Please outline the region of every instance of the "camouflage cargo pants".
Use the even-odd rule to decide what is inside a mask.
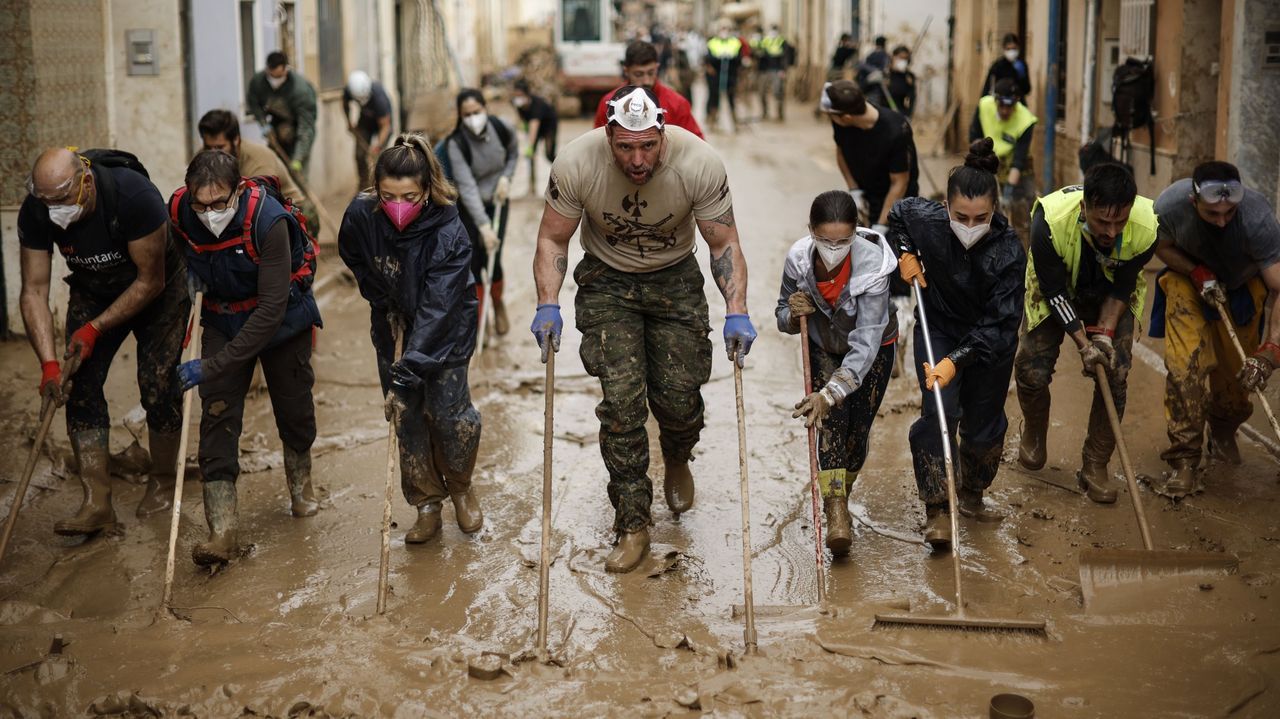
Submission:
[[[711,364],[710,327],[702,274],[693,255],[671,267],[651,273],[628,273],[615,270],[589,254],[575,269],[574,278],[579,287],[575,303],[577,326],[583,336],[580,353],[587,373],[600,379],[604,397],[595,410],[600,422],[600,448],[609,477],[608,493],[615,510],[615,530],[625,532],[638,531],[651,523],[652,482],[648,476],[649,446],[645,424],[650,408],[660,428],[660,442],[664,456],[675,461],[688,461],[704,424],[700,387],[709,380]]]

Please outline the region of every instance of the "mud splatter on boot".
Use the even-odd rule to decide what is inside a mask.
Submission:
[[[450,495],[455,511],[455,517],[460,530],[469,534],[478,531],[483,525],[483,514],[472,489],[468,488],[465,492]]]
[[[204,567],[226,564],[240,552],[237,527],[237,496],[235,483],[227,480],[203,481],[203,495],[206,519],[210,532],[208,540],[193,547],[192,558],[196,565]]]
[[[109,450],[107,429],[95,429],[74,433],[70,439],[79,468],[79,474],[83,492],[82,504],[75,515],[68,519],[54,523],[54,533],[66,536],[78,536],[116,528],[117,521],[111,502],[110,476],[108,472]]]
[[[291,512],[294,517],[310,517],[317,513],[319,504],[314,495],[311,479],[312,460],[309,450],[300,452],[286,446],[282,449],[288,489],[291,500]]]
[[[164,512],[171,508],[173,491],[176,479],[178,447],[181,432],[163,433],[149,430],[149,443],[151,466],[144,494],[135,512],[138,518],[143,518]]]
[[[606,559],[605,564],[606,571],[614,573],[626,573],[631,571],[647,556],[650,546],[649,534],[646,527],[634,532],[623,532],[619,534],[617,543]]]
[[[441,504],[437,502],[429,502],[417,508],[418,515],[414,525],[405,535],[405,542],[411,544],[421,544],[426,543],[438,536],[441,528]]]
[[[1236,439],[1236,430],[1216,427],[1210,422],[1209,454],[1210,460],[1235,465],[1240,465],[1242,460]]]
[[[924,539],[931,547],[934,552],[943,552],[950,551],[952,540],[950,521],[950,515],[945,511],[943,506],[928,506],[926,510],[926,522],[924,530]]]
[[[1043,390],[1030,391],[1018,387],[1018,397],[1023,413],[1023,423],[1018,460],[1023,467],[1032,471],[1042,469],[1047,460],[1047,431],[1049,422],[1050,396],[1048,392]]]
[[[824,512],[826,519],[826,534],[825,543],[827,548],[836,556],[845,556],[849,553],[852,537],[851,519],[848,510],[846,497],[825,497],[824,502]]]
[[[1107,469],[1108,464],[1085,459],[1077,476],[1081,489],[1085,490],[1087,497],[1097,503],[1108,504],[1116,502],[1118,494],[1114,481]]]
[[[984,502],[982,491],[959,489],[958,494],[959,509],[961,516],[974,519],[982,523],[998,523],[1004,519],[1005,515],[987,506]]]
[[[689,510],[692,506],[694,498],[694,482],[688,462],[677,462],[664,459],[665,470],[664,491],[666,502],[671,511],[678,515]]]

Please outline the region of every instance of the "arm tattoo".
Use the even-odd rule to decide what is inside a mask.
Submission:
[[[563,276],[567,274],[567,257],[564,255],[558,255],[553,259],[553,263],[556,270]]]
[[[710,265],[713,277],[723,294],[727,297],[733,292],[733,277],[734,273],[733,260],[734,249],[731,244],[720,257],[711,259]]]
[[[732,208],[731,208],[718,217],[711,220],[712,223],[719,224],[728,227],[735,227],[735,221]]]

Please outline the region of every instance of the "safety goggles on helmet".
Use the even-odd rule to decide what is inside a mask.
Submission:
[[[665,123],[665,110],[659,107],[647,91],[643,88],[637,88],[625,96],[609,101],[610,112],[609,122],[629,131],[639,132],[652,128],[662,129]]]
[[[1237,180],[1207,180],[1201,183],[1193,185],[1196,194],[1200,199],[1212,204],[1224,202],[1232,204],[1239,204],[1244,199],[1244,188],[1241,182]]]
[[[1017,104],[1018,98],[1012,95],[1004,96],[1000,95],[996,95],[996,99],[999,104],[1005,106],[1012,106]]]

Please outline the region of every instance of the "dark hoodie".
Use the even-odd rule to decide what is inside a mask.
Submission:
[[[995,363],[1010,356],[1016,350],[1025,290],[1026,255],[1016,234],[1002,214],[994,213],[989,233],[967,251],[951,230],[948,212],[941,203],[921,198],[907,198],[895,204],[888,218],[888,240],[898,251],[916,254],[925,270],[924,307],[931,331],[957,340],[956,348],[948,355],[958,368],[975,362]]]
[[[390,369],[393,380],[415,389],[429,373],[468,364],[476,343],[478,302],[471,273],[471,241],[462,224],[455,206],[428,205],[403,232],[398,231],[379,208],[376,196],[361,193],[347,208],[339,234],[339,255],[355,275],[361,294],[371,305],[372,334],[379,359],[399,357]],[[407,329],[403,353],[396,355],[390,346],[388,316],[395,316]]]

